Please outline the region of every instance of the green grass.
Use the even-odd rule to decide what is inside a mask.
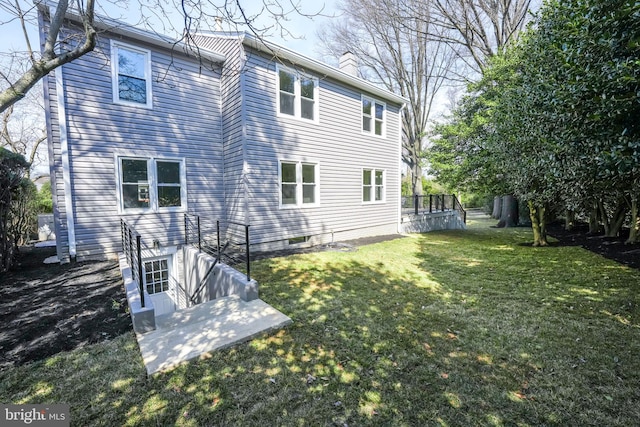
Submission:
[[[527,229],[491,229],[488,222],[477,221],[466,231],[435,232],[364,247],[355,253],[329,252],[258,261],[252,268],[260,286],[261,298],[291,317],[295,323],[283,330],[147,379],[133,334],[128,334],[108,342],[0,373],[0,401],[19,403],[71,403],[73,425],[255,425],[270,426],[347,425],[442,426],[635,425],[640,418],[640,318],[639,307],[640,273],[576,247],[533,248],[524,244],[532,239]]]

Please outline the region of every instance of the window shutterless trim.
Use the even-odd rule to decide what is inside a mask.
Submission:
[[[315,77],[305,74],[303,74],[293,69],[276,64],[276,71],[275,75],[276,81],[276,117],[294,119],[310,123],[319,123],[319,105],[320,101],[319,96],[319,79]],[[294,114],[292,115],[281,112],[280,97],[281,93],[280,84],[280,70],[293,76],[294,82],[294,93],[292,93],[294,106]],[[313,110],[314,118],[310,119],[302,117],[302,105],[303,99],[310,102],[310,98],[302,97],[301,82],[301,78],[313,81],[314,85],[314,106]]]
[[[114,40],[110,40],[111,58],[112,88],[112,95],[113,103],[118,104],[144,108],[149,109],[153,108],[152,80],[151,65],[151,51],[121,42]],[[121,100],[119,94],[119,71],[118,50],[122,49],[145,55],[144,76],[146,88],[146,103],[141,103],[125,100]]]
[[[362,205],[377,204],[381,204],[386,203],[386,176],[387,174],[385,169],[367,168],[366,167],[361,169],[361,184],[360,188],[361,190],[360,195]],[[364,173],[368,171],[370,178],[370,184],[366,185],[369,191],[370,200],[366,201],[364,199],[364,191],[365,187],[364,178]],[[376,182],[376,172],[382,172],[382,184],[377,186]],[[376,200],[376,193],[377,188],[382,188],[382,197],[380,200]]]
[[[386,103],[365,95],[361,95],[360,111],[361,121],[361,133],[365,135],[369,135],[384,139],[386,136],[387,108]],[[364,115],[363,106],[365,100],[371,102],[371,113],[368,115]],[[382,106],[382,119],[376,119],[376,105]],[[364,128],[364,121],[366,116],[370,119],[370,131],[366,131]],[[381,134],[379,135],[375,133],[375,128],[376,122],[381,122]]]
[[[320,206],[320,166],[319,162],[280,159],[278,162],[278,187],[279,209],[291,209],[317,207]],[[311,184],[303,182],[303,165],[309,165],[314,167],[314,203],[303,203],[305,185],[309,186]],[[294,185],[296,186],[295,190],[296,204],[283,204],[282,184]],[[282,182],[282,164],[296,165],[296,182]]]
[[[118,214],[137,214],[153,212],[186,212],[188,207],[187,199],[186,160],[181,158],[155,157],[115,154],[117,190]],[[149,207],[143,208],[124,208],[123,179],[122,160],[137,160],[146,161],[147,165],[147,179],[149,195]],[[159,208],[157,162],[174,162],[179,164],[180,172],[180,206],[160,207]],[[163,184],[160,186],[179,186],[176,184]]]

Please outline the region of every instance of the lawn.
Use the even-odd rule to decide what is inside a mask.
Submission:
[[[524,244],[531,239],[529,229],[492,229],[488,221],[476,220],[467,231],[434,232],[362,247],[357,252],[323,252],[257,261],[252,269],[260,285],[261,298],[292,318],[294,323],[283,330],[147,379],[133,334],[0,372],[0,401],[17,403],[71,403],[73,425],[187,425],[340,426],[371,425],[417,426],[526,425],[635,426],[640,418],[640,273],[577,247],[533,248]]]

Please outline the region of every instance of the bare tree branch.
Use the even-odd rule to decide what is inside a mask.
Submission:
[[[29,47],[30,66],[24,73],[7,88],[0,93],[0,112],[4,111],[16,102],[23,98],[28,91],[43,77],[56,68],[64,64],[72,61],[93,50],[95,46],[97,33],[94,24],[94,12],[95,0],[86,0],[86,6],[82,8],[83,0],[77,0],[77,8],[74,12],[79,14],[83,24],[84,36],[84,41],[70,50],[64,50],[60,53],[56,53],[57,42],[64,19],[70,8],[68,0],[61,0],[58,4],[54,15],[50,19],[49,27],[44,44],[42,53],[38,58],[32,50],[28,35],[25,30],[26,43]],[[25,16],[16,0],[16,13],[21,25],[25,27]]]
[[[488,58],[498,53],[520,32],[527,20],[533,0],[434,0],[438,25],[443,28],[451,30],[446,36],[446,41],[450,44],[458,47],[456,51],[459,57],[467,63],[475,73],[481,74],[487,62]],[[470,56],[471,61],[467,60]]]
[[[327,53],[337,56],[348,51],[356,55],[360,62],[361,75],[408,99],[409,103],[403,112],[403,149],[402,158],[412,171],[413,190],[415,194],[422,194],[422,173],[423,143],[433,111],[435,98],[447,81],[447,76],[454,65],[455,57],[442,38],[432,36],[442,31],[430,17],[434,11],[428,2],[416,0],[346,0],[342,5],[344,17],[341,21],[326,28],[320,35]]]

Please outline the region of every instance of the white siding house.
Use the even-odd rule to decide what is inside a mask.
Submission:
[[[257,249],[280,249],[291,245],[312,244],[398,232],[400,219],[400,113],[405,99],[381,89],[353,75],[243,33],[213,33],[197,35],[198,52],[124,25],[105,27],[94,51],[57,69],[45,79],[45,99],[56,234],[59,260],[102,258],[121,251],[119,220],[124,219],[144,237],[146,244],[161,253],[163,248],[175,248],[184,241],[184,212],[212,221],[221,220],[228,236],[241,231],[233,222],[251,224],[251,244]]]

